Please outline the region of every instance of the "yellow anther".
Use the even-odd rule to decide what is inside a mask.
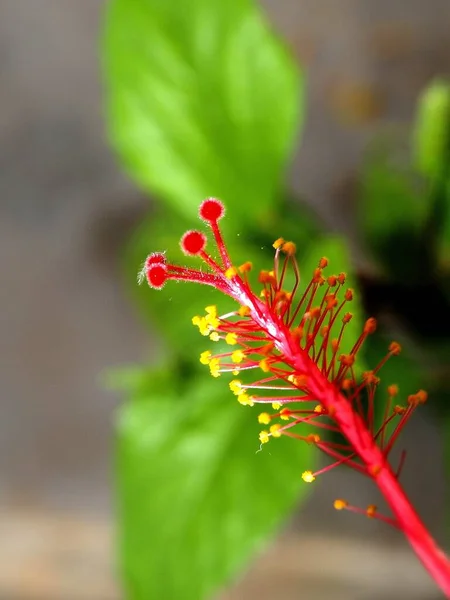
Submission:
[[[312,472],[308,470],[303,472],[301,478],[302,476],[303,481],[307,483],[312,483],[316,479]]]
[[[208,349],[208,351],[205,351],[200,354],[200,360],[201,364],[208,365],[210,364],[211,360],[211,353]]]
[[[320,436],[317,434],[310,434],[305,438],[307,442],[307,443],[311,444],[314,443],[318,444],[321,440]]]
[[[319,404],[315,406],[314,411],[315,413],[320,414],[324,413],[325,411],[324,407],[321,405]]]
[[[284,239],[280,237],[273,243],[273,248],[276,249],[280,248],[285,242],[285,240]]]
[[[230,280],[237,275],[237,269],[234,267],[229,267],[225,272],[225,277]]]
[[[215,377],[219,377],[220,375],[220,362],[219,358],[212,358],[209,363],[210,371],[212,376]]]
[[[246,406],[254,406],[253,397],[244,392],[241,392],[237,397],[238,402],[243,405]]]
[[[291,412],[289,409],[285,408],[283,408],[280,413],[280,418],[283,420],[289,420],[289,419],[291,416]]]
[[[228,333],[225,338],[226,343],[229,345],[233,345],[237,344],[237,334],[235,333]]]
[[[240,394],[243,390],[241,381],[239,380],[232,380],[229,384],[230,390],[236,395]]]
[[[272,404],[272,408],[275,410],[279,410],[281,408],[282,404],[278,402],[273,402]]]
[[[232,371],[233,376],[238,376],[240,372],[239,369],[236,369]]]
[[[260,413],[258,417],[258,422],[261,424],[266,424],[266,425],[270,423],[271,417],[268,412],[263,412],[265,413]]]
[[[211,341],[218,342],[220,338],[219,333],[216,331],[215,331],[211,333],[209,337]]]
[[[377,508],[375,505],[372,504],[367,507],[366,512],[367,517],[372,518],[374,518],[376,514]]]
[[[237,310],[239,316],[244,317],[249,315],[250,313],[251,312],[249,307],[247,306],[241,306],[238,311]]]
[[[215,318],[217,317],[217,306],[215,305],[210,305],[206,307],[205,308],[205,312],[212,317]]]
[[[248,261],[239,266],[238,269],[240,273],[246,273],[252,270],[252,263]]]
[[[263,372],[269,372],[270,370],[270,365],[267,359],[264,359],[259,362],[259,366]]]
[[[348,503],[346,500],[342,499],[336,499],[334,502],[334,508],[337,510],[342,510],[348,507]]]
[[[206,317],[204,317],[196,316],[192,318],[192,323],[199,328],[200,333],[205,336],[209,335],[213,329],[208,322]]]
[[[281,426],[280,424],[275,424],[270,427],[270,434],[274,437],[279,438],[277,437],[281,437],[282,433]]]
[[[245,358],[245,355],[243,351],[241,350],[235,350],[231,355],[231,359],[233,363],[237,363],[238,364],[242,362]]]
[[[259,440],[262,444],[265,443],[269,442],[270,437],[268,432],[263,430],[259,434]]]

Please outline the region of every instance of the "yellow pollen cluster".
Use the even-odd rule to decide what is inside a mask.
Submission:
[[[311,482],[315,481],[315,477],[311,471],[308,470],[303,472],[301,478],[302,476],[303,481],[304,481],[307,483],[313,483]]]
[[[283,420],[289,420],[290,416],[291,416],[291,412],[289,409],[285,408],[283,408],[280,413],[280,418]]]
[[[269,360],[265,358],[259,362],[259,366],[263,372],[269,372],[270,370],[270,366],[268,361]]]
[[[192,323],[199,328],[200,333],[205,336],[208,336],[218,328],[220,323],[217,313],[217,307],[213,305],[205,307],[206,315],[202,317],[197,315],[192,318]]]
[[[282,404],[278,402],[273,402],[272,404],[272,408],[275,410],[279,410],[281,408]]]
[[[244,392],[242,392],[237,395],[238,402],[243,405],[246,406],[254,406],[253,397]]]
[[[205,351],[200,354],[200,360],[201,364],[208,365],[210,364],[211,358],[212,356],[210,351],[208,350],[209,351]]]
[[[209,366],[211,375],[216,378],[220,376],[220,363],[219,358],[211,358],[209,362]]]
[[[235,333],[228,333],[225,338],[225,342],[229,345],[236,345],[237,343],[237,334]]]
[[[281,437],[282,433],[281,425],[279,424],[275,424],[270,427],[270,434],[274,437]]]
[[[241,350],[236,350],[231,354],[231,358],[232,362],[238,364],[242,362],[245,358],[245,353]]]
[[[334,502],[334,508],[337,510],[342,510],[348,507],[348,503],[346,500],[342,499],[336,499]]]
[[[261,431],[259,435],[259,440],[261,443],[262,444],[269,442],[270,436],[270,435],[267,431],[263,430],[265,431]]]
[[[236,395],[238,395],[242,393],[243,392],[243,388],[242,384],[240,380],[233,380],[229,383],[229,387],[232,392]]]
[[[269,413],[265,412],[263,413],[261,413],[258,417],[258,421],[260,424],[264,424],[266,425],[270,423],[271,417]]]
[[[230,280],[237,275],[237,269],[234,267],[229,267],[225,272],[225,277]]]
[[[238,311],[237,310],[239,316],[244,317],[250,315],[251,312],[249,307],[247,306],[241,306]]]

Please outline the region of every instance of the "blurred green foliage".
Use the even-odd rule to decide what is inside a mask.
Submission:
[[[270,32],[261,12],[252,0],[183,0],[176,2],[161,0],[112,0],[107,13],[105,48],[105,67],[111,140],[128,171],[147,190],[156,193],[168,206],[191,220],[196,214],[199,199],[213,194],[225,199],[236,223],[258,207],[252,217],[262,222],[271,214],[283,190],[283,172],[303,115],[303,78],[283,45]]]
[[[264,267],[273,258],[271,242],[280,235],[298,240],[300,257],[305,254],[321,227],[308,211],[289,212],[283,174],[303,117],[303,77],[282,43],[271,33],[258,6],[250,0],[181,0],[176,3],[159,0],[113,0],[109,5],[105,21],[104,62],[109,133],[113,145],[129,173],[147,190],[158,195],[158,210],[140,225],[124,254],[124,267],[133,293],[145,319],[158,328],[162,337],[158,370],[136,369],[115,373],[127,399],[118,414],[117,483],[120,563],[128,596],[134,600],[153,598],[204,598],[239,573],[307,491],[299,476],[303,469],[314,466],[310,446],[287,440],[259,453],[257,412],[240,406],[224,383],[213,381],[197,359],[207,343],[190,323],[193,315],[203,312],[204,306],[216,302],[222,311],[228,310],[227,301],[209,289],[169,286],[157,294],[136,285],[136,271],[150,249],[169,249],[171,259],[187,262],[177,245],[182,232],[194,225],[198,204],[208,194],[224,198],[231,217],[223,221],[228,247],[236,263],[250,259]],[[343,253],[341,259],[340,269],[349,270]]]
[[[189,263],[177,244],[182,232],[194,226],[198,203],[209,194],[223,198],[230,216],[223,221],[228,247],[236,264],[249,260],[264,268],[271,264],[273,239],[280,236],[297,242],[300,267],[307,279],[321,256],[328,256],[332,272],[347,271],[350,285],[362,290],[368,312],[389,313],[404,324],[406,352],[383,368],[383,383],[398,383],[404,396],[429,382],[441,404],[448,402],[449,385],[425,363],[417,369],[417,346],[426,344],[432,358],[448,364],[450,332],[442,327],[442,311],[450,309],[450,148],[449,85],[444,80],[431,84],[420,100],[406,161],[386,138],[371,149],[361,174],[357,215],[367,251],[379,269],[375,277],[362,272],[358,280],[352,271],[345,241],[338,236],[330,237],[310,210],[293,203],[285,183],[285,170],[304,119],[304,78],[283,44],[273,35],[259,7],[253,0],[111,0],[106,11],[103,53],[108,127],[111,143],[131,177],[158,199],[157,207],[139,226],[124,253],[124,267],[130,290],[145,321],[160,333],[158,366],[118,370],[112,378],[126,398],[117,415],[117,505],[120,563],[127,597],[132,600],[205,598],[237,576],[308,491],[299,476],[303,469],[315,466],[310,446],[282,438],[258,453],[256,410],[238,405],[222,380],[214,381],[197,357],[208,345],[192,325],[190,318],[214,302],[222,313],[230,308],[230,301],[209,288],[199,291],[194,285],[172,284],[157,293],[136,285],[136,272],[149,251],[168,249],[171,260]],[[374,367],[385,353],[391,335],[383,331],[369,339],[363,362]],[[354,300],[346,344],[351,345],[360,333],[364,310]],[[376,403],[378,421],[385,410],[382,388]],[[433,330],[432,317],[440,321]]]
[[[262,548],[268,536],[279,523],[280,515],[289,514],[299,497],[299,472],[312,461],[311,446],[292,443],[286,439],[277,444],[259,449],[258,435],[259,427],[253,410],[233,402],[228,389],[211,378],[191,376],[188,381],[180,380],[174,390],[174,372],[167,367],[163,373],[149,373],[148,378],[133,390],[127,389],[128,400],[120,413],[118,424],[119,441],[118,454],[119,511],[121,515],[120,539],[126,592],[129,598],[180,598],[191,600],[206,597],[217,589],[218,584],[227,581],[241,571],[251,555]]]
[[[364,278],[363,286],[366,292],[366,305],[372,313],[388,313],[400,329],[405,350],[401,358],[396,358],[383,369],[383,380],[389,371],[389,379],[399,384],[402,395],[410,393],[412,382],[416,387],[426,387],[430,392],[429,407],[437,413],[445,439],[450,439],[449,419],[444,417],[450,413],[450,378],[448,374],[450,357],[450,82],[436,79],[426,88],[419,99],[412,131],[405,149],[403,141],[397,142],[383,136],[368,153],[360,179],[360,193],[357,206],[360,226],[368,251],[378,267],[378,275]],[[369,340],[366,352],[369,357],[378,352],[378,339]]]

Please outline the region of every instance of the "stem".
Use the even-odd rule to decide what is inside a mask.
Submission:
[[[287,335],[281,343],[288,363],[301,373],[306,371],[309,375],[308,380],[309,389],[329,412],[341,432],[366,466],[367,474],[372,478],[386,500],[398,523],[399,528],[405,536],[416,554],[431,576],[449,599],[450,597],[450,560],[438,546],[415,511],[398,480],[391,468],[385,454],[376,442],[360,415],[354,411],[349,401],[344,397],[333,383],[327,380],[312,361],[303,355]]]
[[[391,469],[387,466],[375,478],[375,482],[385,498],[397,520],[400,527],[419,559],[448,598],[450,598],[450,560],[438,546],[415,511],[400,484]]]

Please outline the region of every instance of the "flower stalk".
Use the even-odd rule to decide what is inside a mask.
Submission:
[[[207,350],[200,355],[200,362],[208,366],[213,377],[230,372],[237,378],[230,382],[230,388],[241,404],[251,406],[258,404],[266,408],[257,419],[268,428],[261,430],[259,438],[261,445],[283,435],[312,444],[332,460],[318,472],[304,471],[301,478],[309,484],[326,471],[344,464],[376,482],[393,515],[382,515],[373,504],[364,509],[352,506],[346,500],[337,499],[334,504],[336,510],[348,510],[381,520],[402,531],[419,558],[444,593],[450,598],[450,560],[437,546],[413,508],[399,481],[405,454],[396,468],[390,462],[391,451],[401,432],[415,410],[428,399],[423,389],[408,397],[404,405],[394,403],[399,389],[394,385],[389,385],[383,424],[376,426],[374,404],[380,381],[379,372],[386,360],[402,351],[398,342],[392,342],[385,357],[372,370],[361,373],[356,360],[365,341],[376,329],[376,319],[367,320],[359,337],[347,352],[343,352],[346,331],[353,315],[348,309],[353,298],[353,291],[346,287],[346,274],[324,275],[329,260],[321,258],[305,290],[300,289],[300,271],[295,258],[296,245],[280,238],[273,243],[275,252],[273,269],[257,274],[261,289],[257,294],[248,280],[253,266],[248,262],[238,266],[233,265],[222,236],[219,223],[224,214],[224,206],[218,199],[209,198],[200,205],[199,216],[210,228],[215,243],[216,259],[206,251],[207,237],[202,231],[187,231],[179,244],[186,255],[198,256],[207,267],[206,271],[170,264],[162,252],[149,255],[140,274],[152,288],[161,289],[168,280],[187,281],[211,286],[234,299],[238,305],[236,311],[220,316],[215,306],[207,306],[205,316],[195,316],[192,323],[212,342],[219,343],[219,352]],[[321,433],[339,433],[343,441],[336,442]]]

